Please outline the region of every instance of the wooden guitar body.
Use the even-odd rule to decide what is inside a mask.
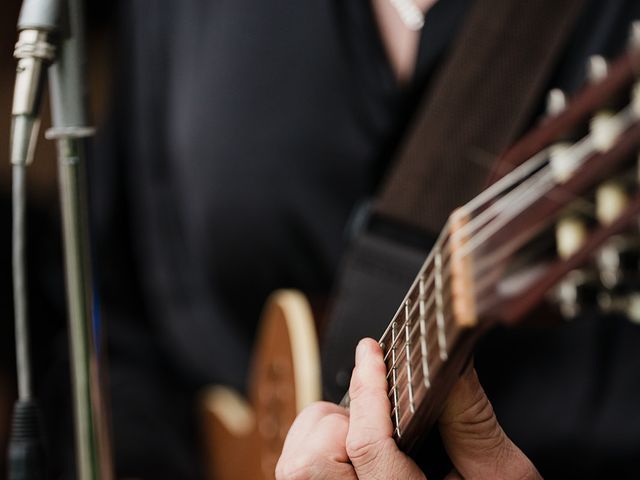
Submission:
[[[283,290],[273,293],[264,309],[254,355],[247,399],[231,389],[220,386],[214,386],[206,390],[201,397],[201,407],[204,420],[204,440],[209,478],[217,480],[263,480],[274,479],[274,470],[288,430],[297,415],[306,405],[321,398],[320,360],[315,325],[309,304],[301,293],[289,290]]]

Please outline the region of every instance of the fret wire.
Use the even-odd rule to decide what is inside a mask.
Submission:
[[[404,352],[401,352],[400,354],[396,356],[396,363],[395,367],[397,368],[400,362],[404,361],[406,357],[405,356]],[[393,365],[389,365],[389,369],[386,375],[386,378],[389,382],[391,375],[392,377],[392,371]],[[429,341],[428,344],[431,348],[437,347],[437,341],[434,337],[434,339]],[[415,333],[416,329],[412,331]]]
[[[403,402],[407,401],[407,390],[401,390],[401,378],[399,378],[398,385],[394,386],[393,389],[398,392],[398,405],[403,405]],[[398,420],[400,423],[405,414],[411,414],[415,413],[415,407],[413,411],[409,408],[404,409],[400,408],[400,412]],[[416,385],[416,387],[414,391],[414,395],[418,395],[423,391],[420,389],[424,388],[425,393],[427,390],[423,383],[421,383]]]
[[[429,388],[422,382],[420,382],[415,385],[414,392],[414,396],[420,394],[424,388],[425,395]],[[407,409],[401,412],[399,420],[401,425],[404,418],[408,417]],[[401,405],[405,397],[404,392],[400,396],[396,396],[396,401]],[[391,391],[398,391],[399,385],[393,383],[389,389]],[[433,327],[433,315],[426,320]],[[394,383],[398,383],[402,380],[402,376],[397,376]],[[402,355],[396,358],[396,362],[402,361]],[[436,341],[428,341],[428,345],[432,345],[437,342]],[[416,329],[414,325],[412,336],[414,332],[415,334]],[[440,366],[444,365],[444,361]]]
[[[425,399],[429,397],[427,397],[429,389],[421,382],[415,385],[414,396],[419,399],[416,404],[416,409],[413,413],[407,408],[402,408],[403,405],[406,405],[407,399],[406,391],[398,397],[399,413],[397,423],[402,427],[406,419],[412,417]]]
[[[393,401],[395,407],[394,411],[395,411],[394,419],[395,417],[395,427],[398,437],[402,436],[401,435],[399,423],[400,412],[399,408],[398,399],[397,388],[395,388],[397,384],[397,366],[392,366],[393,376],[392,374],[394,388]],[[393,342],[392,351],[392,363],[395,364],[396,362],[396,348],[395,344],[396,338],[396,330],[397,322],[394,321],[392,325],[392,344]]]
[[[415,337],[416,332],[420,333],[420,327],[419,323],[415,323],[412,327],[410,334],[410,341],[412,342]],[[448,307],[450,307],[452,298],[450,290],[446,290],[447,294],[445,298],[445,305],[444,303],[445,312],[448,311]],[[404,358],[402,349],[401,348],[400,356],[396,355],[396,363]],[[433,314],[427,317],[426,321],[431,323],[434,318]],[[389,350],[388,353],[384,358],[385,364],[387,361],[392,350]],[[396,338],[396,342],[392,345],[397,348],[399,344],[400,338]],[[434,346],[437,346],[437,337],[434,341]],[[404,322],[400,327],[402,330],[405,326]],[[412,310],[411,317],[412,317],[416,310]],[[387,374],[387,379],[389,378],[390,370]],[[392,366],[397,366],[392,361]],[[449,325],[447,325],[447,330],[449,329]],[[452,318],[451,316],[446,318]],[[437,323],[435,327],[437,329]]]
[[[390,379],[387,396],[391,400],[393,400],[394,390],[398,390],[398,400],[403,400],[408,393],[408,389],[404,388],[402,383],[406,378],[406,369],[402,369],[398,375],[395,384]],[[418,392],[418,386],[424,386],[424,382],[416,382],[413,389],[414,399],[414,403],[415,405],[416,392]],[[419,366],[420,362],[414,359],[412,362],[412,366]],[[435,368],[443,364],[441,363],[439,364],[434,364]]]
[[[422,280],[424,290],[426,295],[426,289],[437,281],[436,268],[433,261],[428,260],[436,256],[434,253],[439,253],[440,261],[440,282],[444,288],[450,286],[446,283],[451,278],[450,257],[451,259],[450,251],[446,248],[444,256],[442,253],[442,247],[437,243],[432,250],[429,257],[423,266],[421,273],[417,276],[416,280],[405,297],[410,297],[416,295],[416,288],[420,287],[420,280]],[[390,333],[390,324],[385,331],[379,342],[385,351],[386,350],[384,359],[387,360],[390,353],[389,345],[386,341]],[[440,341],[439,346],[440,350],[445,352],[446,356],[446,337],[443,342],[444,332],[441,325],[439,335]],[[431,290],[427,302],[428,308],[430,308],[432,302],[438,298]],[[393,321],[397,321],[402,312],[402,308],[393,316]],[[424,282],[424,275],[429,270],[429,275]],[[441,236],[444,239],[448,239],[449,235]]]
[[[415,408],[413,392],[413,378],[411,366],[411,344],[410,339],[411,319],[409,314],[410,304],[409,299],[405,303],[405,326],[404,330],[406,339],[405,340],[405,349],[406,363],[408,386],[408,390],[410,405],[410,409],[412,413],[415,411]]]
[[[401,374],[397,376],[394,383],[391,387],[388,396],[392,397],[395,402],[401,407],[406,398],[407,391],[404,389],[394,396],[393,394],[398,392],[402,381],[404,376]],[[419,382],[414,389],[414,396],[424,394],[425,396],[429,389],[423,382]],[[405,410],[400,409],[400,416],[399,420],[402,425],[402,419],[411,412],[408,412],[406,408]],[[436,364],[437,368],[436,372],[437,371],[444,366],[444,362],[440,364]]]
[[[391,401],[397,399],[401,406],[408,393],[403,382],[407,381],[406,369],[400,369],[398,374],[395,379],[388,379],[388,391],[387,395]],[[417,405],[417,397],[422,391],[421,389],[423,386],[426,392],[431,387],[427,387],[424,382],[413,382],[414,405]],[[443,362],[437,358],[432,365],[432,375],[437,373],[444,366],[446,362]],[[411,362],[412,367],[419,367],[420,363],[419,359],[412,359]],[[394,392],[397,391],[397,397],[394,397]],[[414,370],[415,375],[416,370]]]
[[[418,323],[414,323],[411,328],[409,336],[409,340],[411,343],[415,339],[415,335],[420,333],[419,325]],[[395,356],[396,364],[404,358],[404,349],[402,348],[401,349],[400,353]],[[427,320],[429,323],[433,325],[432,320],[433,322],[434,317],[430,315]],[[433,338],[435,339],[430,343],[433,343],[433,347],[437,347],[437,339]],[[404,347],[404,344],[400,345],[398,339],[396,342],[396,348],[399,347]],[[401,329],[405,327],[404,322],[401,326]],[[391,373],[387,372],[387,379]],[[389,367],[390,368],[394,366],[393,362]],[[387,356],[387,360],[385,360],[385,364],[389,358]],[[449,303],[446,304],[449,305]],[[437,328],[437,326],[434,327]]]
[[[417,303],[411,308],[410,315],[412,317],[415,312],[415,309],[419,308]],[[384,359],[385,363],[390,353],[390,350],[387,350],[387,352],[385,352]],[[433,303],[433,298],[430,299],[430,304],[429,309]],[[403,326],[404,328],[404,323]]]
[[[393,386],[393,382],[392,373],[393,375],[392,365],[390,365],[387,373],[386,378],[387,382],[391,382],[391,386],[389,392]],[[395,367],[397,371],[398,364],[405,359],[405,355],[402,351],[399,356],[396,357],[396,363]],[[437,341],[438,340],[434,339],[427,342],[430,347],[437,347]],[[412,367],[419,366],[420,362],[416,359],[412,359]],[[439,361],[442,362],[442,360]]]
[[[445,291],[444,303],[445,311],[450,306],[450,302],[452,298],[450,289],[445,288],[444,293]],[[410,339],[412,342],[415,337],[416,332],[419,332],[419,323],[415,323],[411,331]],[[448,331],[452,325],[445,321],[445,331]],[[434,316],[426,315],[426,322],[429,322]],[[412,319],[415,312],[415,305],[413,306],[411,312]],[[476,294],[481,296],[484,292],[485,294],[484,289],[477,292]],[[427,342],[428,346],[433,342]],[[385,358],[388,359],[388,351]],[[401,356],[398,360],[402,360]],[[427,313],[430,311],[427,309]],[[396,343],[397,341],[400,339],[396,339]],[[431,300],[433,299],[431,296]],[[415,304],[419,305],[419,303]]]
[[[435,255],[435,266],[436,310],[436,318],[438,333],[438,342],[440,357],[444,362],[448,356],[446,348],[446,337],[444,331],[444,311],[442,291],[443,287],[441,248],[438,246]]]
[[[419,285],[420,285],[419,298],[419,314],[420,336],[420,343],[422,363],[423,377],[426,388],[430,387],[429,365],[428,360],[427,338],[426,317],[425,294],[425,284],[424,279],[421,275]]]
[[[414,394],[418,399],[422,394],[422,399],[420,402],[424,401],[429,391],[429,389],[421,382],[415,385]],[[400,413],[398,421],[401,426],[405,419],[412,416],[414,414],[406,409],[400,409]],[[398,398],[398,404],[402,405],[405,400],[406,402],[406,395],[400,395]],[[443,368],[445,364],[441,363],[439,368]],[[418,405],[418,406],[422,403],[419,403]],[[396,388],[397,391],[397,385]]]
[[[450,260],[451,256],[449,251],[445,249],[445,255],[442,254],[443,242],[441,241],[436,243],[431,252],[433,255],[434,261],[429,262],[429,258],[425,263],[424,270],[418,277],[422,277],[424,284],[423,288],[425,289],[431,286],[432,282],[436,284],[435,294],[431,291],[429,297],[429,303],[435,299],[437,303],[442,304],[441,290],[445,287],[444,283],[451,278]],[[438,315],[438,346],[440,351],[440,355],[444,360],[447,356],[446,345],[446,337],[442,315]],[[420,281],[414,283],[406,297],[409,297],[415,294],[416,287],[420,287]],[[380,344],[385,344],[384,340],[388,335],[388,328],[381,340]],[[424,275],[430,268],[431,270],[426,282],[424,282]],[[448,244],[449,234],[442,236],[440,240],[445,240]],[[399,311],[393,319],[397,321],[400,313]],[[386,361],[390,350],[388,350],[385,356]]]
[[[448,330],[445,318],[446,307],[450,306],[451,294],[450,288],[445,289],[444,280],[449,278],[450,269],[446,270],[443,275],[442,251],[438,250],[436,254],[435,268],[431,271],[430,278],[437,281],[439,289],[437,295],[430,294],[428,302],[425,302],[426,284],[423,274],[419,278],[418,287],[422,287],[419,297],[422,301],[412,306],[407,316],[407,302],[404,303],[405,320],[401,328],[407,328],[407,324],[412,318],[416,308],[422,308],[424,316],[419,317],[420,321],[410,328],[408,340],[405,333],[405,344],[411,344],[416,332],[420,332],[424,329],[425,335],[421,337],[421,342],[427,347],[425,351],[429,351],[428,345],[432,343],[425,338],[427,333],[426,322],[433,320],[433,315],[426,316],[433,306],[434,302],[438,304],[436,314],[436,329],[439,337],[435,341],[441,349],[444,331]],[[407,415],[416,410],[412,407],[410,413],[400,408],[402,402],[409,391],[405,390],[398,395],[399,383],[403,374],[397,375],[398,363],[403,359],[404,349],[401,349],[399,356],[396,352],[401,337],[395,334],[395,327],[397,327],[397,314],[392,329],[392,347],[386,352],[385,361],[392,352],[392,364],[389,374],[393,374],[393,383],[389,392],[396,405],[394,419],[399,433],[401,422]],[[422,389],[427,392],[430,385],[430,378],[426,381],[418,383],[416,390],[410,396],[414,395]],[[415,292],[415,288],[412,288],[407,296],[412,296]],[[409,398],[410,405],[415,402]],[[447,361],[440,355],[441,361]],[[452,318],[447,315],[446,320]],[[427,366],[428,370],[428,354],[427,357]],[[411,359],[409,354],[408,363]],[[447,257],[447,267],[449,262]]]
[[[422,395],[422,402],[424,399],[424,395],[427,395],[429,388],[425,386],[421,381],[415,385],[414,391],[414,395],[417,399]],[[398,405],[402,406],[407,399],[406,390],[399,390],[399,385],[396,385],[391,388],[401,392],[397,398]],[[405,418],[412,416],[414,412],[410,412],[408,409],[404,409],[400,408],[399,425],[402,425]],[[438,371],[442,368],[444,368],[445,362],[438,364]],[[403,378],[400,375],[397,379],[398,384],[400,384]]]
[[[409,412],[408,410],[404,410],[399,416],[398,419],[399,425],[402,425],[405,419],[412,416],[414,413]],[[421,383],[419,385],[418,383],[416,390],[416,394],[420,394],[424,393],[425,394],[425,396],[428,391],[427,387],[423,386],[425,385]]]
[[[443,290],[444,295],[443,300],[444,301],[443,308],[445,312],[450,305],[452,298],[452,293],[451,289],[447,287]],[[430,308],[434,306],[434,298],[435,297],[431,296],[427,304],[427,308],[426,312],[430,314],[434,312]],[[419,303],[416,303],[412,308],[410,313],[411,319],[413,317],[419,307]],[[412,327],[412,331],[411,340],[414,336],[413,333],[419,330],[419,324],[417,323]],[[391,352],[390,348],[387,349],[383,358],[385,362],[387,361],[389,356]],[[396,339],[396,343],[391,345],[397,346],[397,342],[399,342],[402,337]],[[434,317],[427,315],[427,321]],[[448,329],[448,325],[446,325],[444,330]],[[404,323],[402,323],[401,328],[404,328]],[[394,321],[398,321],[396,318]],[[390,345],[385,346],[390,347]]]
[[[433,267],[433,259],[435,246],[441,245],[449,239],[450,232],[449,231],[449,226],[450,220],[447,221],[433,247],[429,253],[418,274],[418,277],[424,274],[428,269]],[[382,335],[380,339],[379,343],[384,344],[390,333],[392,323],[390,323]],[[415,291],[416,285],[418,281],[417,277],[409,289],[407,296],[412,295]],[[392,321],[397,319],[400,312],[401,306],[393,317]],[[448,263],[448,255],[447,257],[447,265]]]
[[[429,298],[427,302],[428,307],[426,308],[430,309],[436,298],[434,294],[430,294]],[[450,270],[447,270],[444,280],[448,280],[450,276]],[[386,361],[390,353],[390,349],[385,352],[384,360]],[[417,302],[412,308],[412,315],[415,309],[419,308]],[[379,343],[388,347],[390,346],[384,343],[384,336]],[[396,314],[393,319],[393,321],[398,321],[399,314]],[[444,291],[448,292],[451,290],[448,288]],[[446,287],[449,287],[448,283]]]
[[[387,337],[390,331],[389,326],[383,335],[380,340],[380,343],[384,343],[385,338]],[[428,280],[428,286],[430,286],[434,278],[433,273],[433,268],[431,268],[431,271]],[[406,297],[411,297],[415,292],[413,286],[409,291]],[[397,322],[399,315],[400,317],[400,311],[398,311],[394,316],[392,320],[396,320]],[[426,270],[425,272],[422,273],[426,273]]]

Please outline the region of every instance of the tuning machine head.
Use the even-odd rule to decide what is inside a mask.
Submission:
[[[597,278],[595,272],[586,269],[572,270],[565,278],[558,283],[554,292],[554,296],[562,315],[566,320],[570,320],[574,318],[585,309],[591,309],[596,306],[598,297]]]
[[[598,305],[601,311],[612,314],[622,314],[630,321],[637,324],[640,324],[640,292],[633,292],[626,295],[613,295],[609,292],[602,292],[598,297]]]
[[[640,20],[636,20],[631,23],[629,34],[629,44],[630,48],[636,50],[640,50]]]

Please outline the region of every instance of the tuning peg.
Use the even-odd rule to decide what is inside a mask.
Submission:
[[[640,19],[632,22],[630,27],[629,42],[630,47],[636,49],[640,48]]]
[[[569,214],[561,218],[556,225],[556,245],[559,256],[563,259],[567,259],[579,250],[586,240],[588,234],[587,227],[583,219],[576,215]]]
[[[597,282],[594,275],[583,270],[574,270],[558,283],[554,293],[560,312],[565,319],[571,319],[578,315],[583,307],[592,308],[596,303],[597,294],[596,287]]]
[[[636,292],[624,295],[615,295],[608,292],[603,292],[598,295],[598,306],[603,312],[607,313],[624,314],[632,323],[640,324],[640,293]]]
[[[570,176],[574,169],[574,164],[568,154],[571,144],[566,135],[559,138],[556,142],[549,146],[549,160],[552,174],[557,182],[561,183],[567,180]],[[546,102],[546,115],[549,117],[555,117],[565,110],[568,102],[565,93],[560,89],[556,88],[549,91]]]
[[[598,267],[600,275],[600,279],[604,287],[608,289],[614,288],[620,281],[622,276],[621,263],[622,263],[621,256],[622,246],[620,237],[614,237],[599,250],[596,256],[596,263]]]
[[[630,321],[637,324],[640,324],[640,293],[635,293],[628,295],[627,299],[627,303],[626,314]]]
[[[614,180],[610,180],[599,186],[596,191],[596,217],[601,224],[608,225],[618,218],[628,203],[628,195],[624,186],[620,181]]]
[[[640,186],[640,154],[639,152],[636,158],[635,178],[636,186]]]
[[[631,105],[633,113],[636,117],[640,117],[640,81],[636,81],[632,88],[631,97]]]
[[[587,78],[589,82],[593,84],[598,83],[606,78],[608,74],[608,64],[605,58],[599,55],[593,55],[588,59],[587,68]]]
[[[567,99],[565,93],[561,89],[555,88],[550,90],[547,96],[546,107],[546,112],[548,116],[552,117],[556,116],[566,109],[567,103]]]
[[[621,122],[617,121],[611,106],[606,106],[595,114],[590,123],[591,138],[595,149],[600,152],[606,152],[613,146],[622,129]],[[587,76],[589,83],[594,84],[601,82],[607,77],[609,68],[606,60],[601,55],[594,55],[589,58],[587,68]]]

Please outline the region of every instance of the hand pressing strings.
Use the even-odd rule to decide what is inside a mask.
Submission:
[[[386,370],[381,349],[373,339],[364,339],[359,344],[356,353],[356,364],[350,386],[350,410],[325,402],[317,402],[306,408],[295,421],[287,437],[276,471],[277,480],[359,479],[364,480],[400,479],[407,480],[424,480],[425,476],[411,459],[398,449],[392,437],[393,427],[390,415],[391,407],[387,394]],[[473,369],[469,369],[458,382],[449,396],[440,420],[440,431],[447,451],[455,467],[446,479],[500,479],[535,480],[541,478],[534,466],[506,435],[499,425],[488,400]]]

